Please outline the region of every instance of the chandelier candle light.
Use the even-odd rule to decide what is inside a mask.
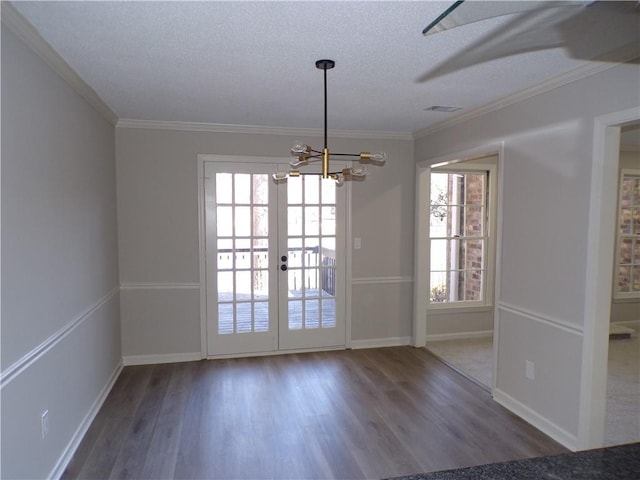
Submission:
[[[272,175],[276,181],[285,180],[288,176],[295,177],[303,175],[321,175],[323,179],[332,178],[339,187],[347,180],[366,177],[366,170],[364,166],[348,167],[331,172],[330,162],[331,156],[338,157],[342,160],[351,162],[355,161],[377,165],[383,165],[387,159],[384,152],[378,153],[362,152],[358,154],[340,153],[330,153],[328,148],[327,133],[327,70],[334,68],[335,64],[334,60],[323,59],[316,61],[316,67],[324,71],[324,147],[322,151],[314,149],[306,144],[296,143],[291,148],[291,155],[298,158],[290,163],[293,169],[288,172],[277,172]],[[298,168],[322,161],[322,172],[303,172]]]

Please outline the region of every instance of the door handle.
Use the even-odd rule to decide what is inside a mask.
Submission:
[[[283,271],[287,271],[288,268],[286,264],[282,264],[280,267],[281,270]]]
[[[281,261],[284,262],[280,267],[281,270],[283,271],[287,271],[288,268],[286,263],[287,261],[287,257],[286,255],[282,255],[281,257]]]

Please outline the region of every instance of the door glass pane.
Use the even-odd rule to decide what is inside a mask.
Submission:
[[[336,296],[336,268],[322,268],[322,288],[320,292],[322,296]]]
[[[301,195],[305,203],[300,206],[294,204],[302,199],[296,197],[299,192],[290,186],[288,191],[296,196],[288,198],[288,205],[289,285],[289,329],[308,329],[331,328],[336,326],[335,309],[336,261],[335,242],[336,226],[335,203],[335,181],[323,182],[320,177],[311,176],[303,178]]]
[[[232,174],[228,173],[216,173],[216,200],[217,204],[232,204],[232,183],[233,179]]]
[[[268,204],[269,175],[253,175],[253,204],[264,205]]]
[[[298,269],[288,268],[288,297],[301,297],[303,288],[302,273],[302,269]]]
[[[322,235],[335,235],[336,232],[335,225],[336,220],[335,215],[335,206],[322,206],[321,227],[321,231]]]
[[[253,269],[267,269],[269,265],[268,239],[253,239]]]
[[[302,247],[302,238],[289,238],[288,243],[288,264],[289,268],[294,267],[301,267],[302,265],[303,254]]]
[[[233,280],[234,274],[230,271],[219,271],[217,277],[218,302],[226,302],[233,301],[233,287],[234,283]]]
[[[233,226],[233,208],[229,206],[218,206],[216,210],[217,222],[217,233],[218,237],[229,237],[233,235],[232,224]]]
[[[310,299],[305,301],[305,328],[319,328],[319,300]]]
[[[234,333],[233,316],[233,303],[220,303],[218,306],[218,334],[229,334]]]
[[[251,218],[250,207],[235,207],[235,235],[240,236],[247,237],[251,235]]]
[[[336,301],[334,297],[330,299],[323,299],[321,304],[322,306],[322,328],[332,328],[336,326],[336,314],[335,309]]]
[[[336,184],[333,179],[326,179],[321,181],[321,193],[322,197],[321,200],[323,205],[335,205],[336,201],[335,198]]]
[[[253,207],[253,236],[259,236],[264,237],[268,236],[268,207]]]
[[[217,244],[217,266],[219,270],[233,269],[233,241],[230,239],[218,239]]]
[[[268,241],[269,209],[268,203],[269,175],[259,174],[217,173],[216,177],[217,249],[217,266],[218,334],[244,333],[269,331],[269,262]]]
[[[319,206],[308,206],[303,210],[305,211],[304,234],[307,235],[319,235]]]
[[[311,175],[304,177],[304,196],[305,204],[319,204],[319,185],[321,180],[320,176]]]
[[[268,302],[254,302],[254,330],[257,332],[264,332],[268,331],[269,327],[269,307]]]
[[[236,271],[236,300],[250,300],[252,297],[252,293],[251,288],[252,284],[251,279],[251,271]]]
[[[253,272],[254,287],[253,292],[255,300],[264,300],[268,299],[269,291],[269,274],[268,270],[259,270]]]
[[[297,236],[302,235],[302,207],[293,207],[289,206],[288,209],[288,236]]]
[[[309,268],[318,267],[318,259],[320,239],[316,237],[314,238],[305,238],[305,248],[304,265]]]
[[[247,333],[252,331],[252,310],[251,308],[252,304],[247,302],[236,303],[237,319],[237,333]]]
[[[295,204],[299,205],[302,204],[302,177],[289,177],[287,181],[288,202],[290,205]]]
[[[246,205],[251,203],[251,174],[234,174],[235,182],[235,190],[234,188],[235,196],[235,204],[242,204]]]
[[[235,251],[235,267],[238,269],[247,269],[251,268],[250,239],[238,239],[235,243],[236,246]]]
[[[303,302],[298,300],[291,301],[291,299],[288,303],[288,328],[292,330],[297,330],[302,329],[303,318],[302,316]]]

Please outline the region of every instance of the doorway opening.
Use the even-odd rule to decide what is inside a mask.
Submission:
[[[420,191],[419,218],[429,218],[418,240],[418,252],[425,251],[428,260],[419,264],[428,266],[419,288],[425,304],[426,330],[425,340],[428,349],[446,363],[488,391],[493,390],[494,352],[494,322],[498,188],[498,153],[478,153],[440,161],[430,166],[419,188],[428,190],[428,196]]]
[[[607,402],[609,341],[612,307],[612,282],[616,257],[616,232],[618,228],[618,207],[619,195],[621,134],[622,128],[637,124],[640,120],[637,107],[601,116],[595,119],[593,137],[594,141],[591,174],[591,184],[584,306],[585,323],[582,356],[582,368],[578,446],[583,449],[602,447],[605,442],[605,422]]]
[[[640,441],[640,121],[620,127],[620,144],[618,168],[619,173],[614,256],[611,304],[609,323],[609,336],[607,362],[607,394],[605,410],[605,422],[603,446],[609,446]]]

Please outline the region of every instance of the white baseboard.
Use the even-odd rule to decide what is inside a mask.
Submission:
[[[168,363],[173,363],[193,361],[198,361],[202,359],[202,354],[199,352],[193,352],[189,353],[163,354],[123,356],[123,365],[127,366],[140,365],[146,365]]]
[[[51,472],[47,478],[56,479],[61,478],[64,472],[89,428],[99,411],[119,376],[124,364],[120,362],[111,375],[107,383],[78,427],[64,451]]]
[[[619,325],[636,326],[640,326],[640,320],[629,320],[625,321],[612,321],[609,323]]]
[[[392,337],[375,339],[357,340],[352,340],[351,345],[351,349],[379,348],[386,347],[411,345],[411,338],[409,335],[404,337]]]
[[[480,331],[464,332],[444,334],[438,334],[426,335],[427,342],[431,342],[449,340],[456,340],[476,338],[482,338],[489,337],[493,336],[493,330],[488,330],[486,331]]]
[[[577,436],[570,433],[560,427],[530,408],[499,389],[495,387],[493,396],[495,401],[515,414],[519,416],[532,425],[553,439],[572,451],[580,450]]]

